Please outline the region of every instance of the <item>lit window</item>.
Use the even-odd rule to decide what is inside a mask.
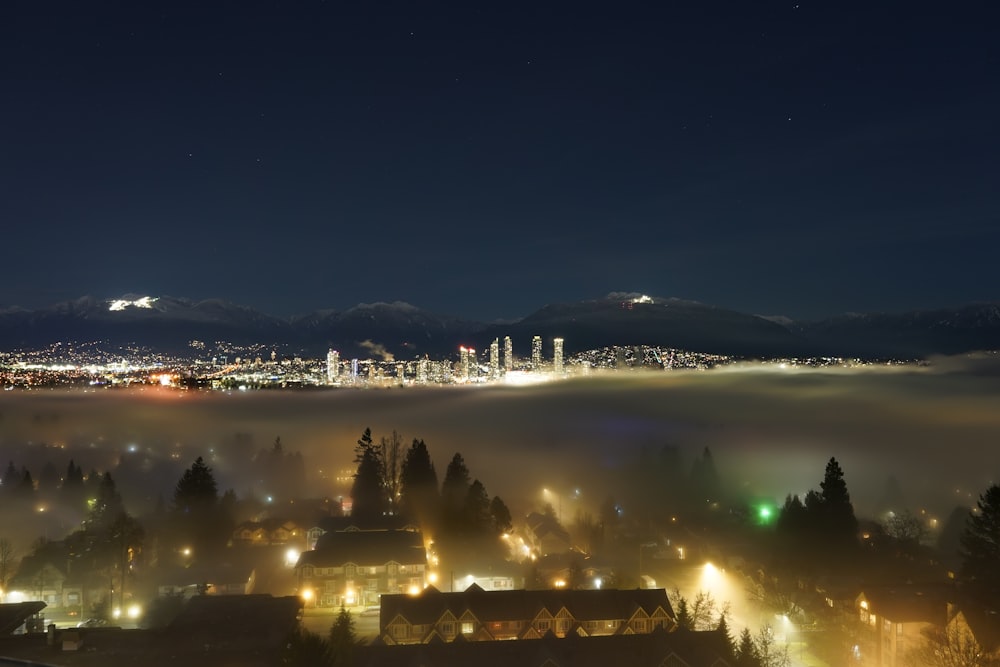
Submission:
[[[473,634],[473,622],[462,622],[461,626],[461,630],[462,634]]]

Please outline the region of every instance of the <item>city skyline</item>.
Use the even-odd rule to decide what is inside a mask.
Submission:
[[[0,289],[0,307],[36,308],[90,294],[106,299],[125,293],[224,299],[280,316],[396,299],[474,320],[512,319],[538,304],[581,300],[619,290],[694,300],[744,312],[809,319],[842,313],[926,309],[997,299],[991,252],[999,235],[997,180],[998,53],[986,4],[944,11],[934,7],[788,4],[663,7],[418,7],[403,3],[371,7],[305,3],[289,9],[251,3],[236,10],[183,2],[166,7],[44,8],[23,4],[5,11],[0,48],[6,103],[0,113],[7,134],[0,160],[8,280]]]

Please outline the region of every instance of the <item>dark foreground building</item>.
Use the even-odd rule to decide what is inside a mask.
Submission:
[[[266,595],[198,596],[188,600],[176,618],[165,628],[142,630],[126,630],[108,627],[66,629],[13,636],[0,636],[0,657],[10,658],[30,664],[91,667],[163,667],[181,665],[185,667],[273,667],[281,664],[289,636],[298,627],[301,602],[297,597],[273,597]]]
[[[726,658],[727,650],[724,637],[718,631],[696,632],[658,629],[648,634],[583,637],[572,635],[560,639],[551,634],[536,640],[514,641],[467,642],[460,639],[451,642],[435,641],[428,644],[415,644],[395,646],[373,646],[362,649],[357,656],[356,667],[512,667],[610,667],[618,665],[633,667],[733,667],[734,663]]]

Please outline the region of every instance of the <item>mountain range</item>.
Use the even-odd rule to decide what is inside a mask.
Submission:
[[[343,311],[323,310],[292,318],[279,318],[218,299],[198,301],[166,296],[153,298],[130,295],[110,301],[89,296],[37,310],[14,308],[0,310],[0,350],[41,349],[56,342],[102,341],[109,346],[137,345],[164,353],[190,354],[193,339],[211,345],[221,341],[237,345],[280,345],[303,355],[320,356],[333,347],[344,357],[390,355],[403,359],[421,356],[442,357],[455,354],[460,344],[486,350],[493,339],[511,336],[516,355],[528,356],[532,336],[542,336],[547,356],[551,355],[551,338],[563,337],[566,353],[613,345],[653,345],[748,357],[831,356],[871,358],[921,358],[929,355],[1000,349],[1000,303],[986,303],[936,310],[839,316],[809,323],[754,315],[675,298],[656,298],[630,293],[612,293],[602,298],[545,306],[519,321],[500,324],[479,322],[435,314],[403,302],[362,304]]]

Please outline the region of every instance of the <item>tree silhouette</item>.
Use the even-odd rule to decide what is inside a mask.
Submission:
[[[490,503],[488,495],[482,483],[476,478],[469,487],[463,505],[463,523],[465,528],[474,533],[488,532],[492,526],[492,517],[490,513]]]
[[[184,513],[203,511],[214,507],[218,499],[218,488],[211,469],[204,461],[200,455],[191,467],[185,471],[175,487],[173,503],[175,510]]]
[[[207,556],[228,542],[232,519],[220,511],[217,486],[212,470],[204,461],[202,457],[198,457],[192,466],[185,471],[175,487],[170,523],[175,550],[191,546],[195,551],[196,557]]]
[[[375,447],[363,449],[354,479],[351,494],[353,504],[351,514],[360,521],[369,521],[382,517],[388,509],[382,481],[382,470]]]
[[[760,628],[754,642],[756,652],[757,664],[761,667],[787,667],[791,664],[787,644],[779,645],[775,639],[771,628],[765,625],[764,627]]]
[[[685,630],[693,630],[693,620],[691,617],[687,601],[684,597],[679,597],[676,604],[676,621],[679,628]]]
[[[694,492],[698,500],[718,500],[720,488],[718,475],[712,454],[707,445],[703,451],[701,457],[695,460],[691,473],[691,481]]]
[[[85,506],[85,502],[86,491],[83,472],[81,467],[75,464],[74,460],[71,459],[67,467],[67,470],[60,489],[60,500],[63,505],[78,511],[82,511]]]
[[[492,519],[493,528],[500,533],[507,533],[511,531],[513,527],[511,512],[502,499],[498,496],[494,496],[490,503],[489,513]]]
[[[397,431],[393,430],[389,438],[381,437],[378,449],[379,457],[382,463],[383,480],[390,510],[397,513],[400,500],[400,480],[402,457],[402,440]]]
[[[329,632],[329,645],[332,665],[336,667],[346,667],[353,664],[355,649],[357,642],[353,620],[350,613],[342,606]]]
[[[469,472],[460,453],[456,453],[453,457],[447,468],[441,491],[444,519],[446,526],[453,528],[459,527],[462,523],[463,508],[470,484]]]
[[[282,659],[282,664],[286,667],[328,667],[333,664],[329,642],[318,635],[300,627],[289,637]]]
[[[973,582],[978,593],[993,594],[1000,590],[1000,485],[993,484],[979,498],[976,508],[968,514],[964,531],[960,539],[960,555],[962,559],[962,575]]]
[[[824,479],[821,485],[821,494],[824,518],[827,530],[834,536],[844,540],[853,542],[857,532],[857,522],[844,478],[844,474],[839,464],[832,456],[826,467]]]
[[[725,654],[723,657],[729,660],[735,659],[735,651],[736,647],[729,628],[728,619],[728,614],[724,612],[720,614],[716,629],[721,637],[724,647]]]
[[[740,635],[738,644],[735,653],[737,667],[760,667],[760,662],[752,633],[749,629],[745,627]]]
[[[436,525],[440,511],[440,499],[436,472],[424,441],[415,438],[406,453],[400,469],[400,501],[401,511],[407,516],[416,520],[426,527],[433,529]]]
[[[842,558],[844,551],[856,545],[857,523],[842,469],[834,457],[827,463],[820,491],[810,490],[801,504],[796,496],[788,496],[779,521],[778,530],[786,539],[781,546],[787,553],[795,553],[805,557],[805,561],[812,563]]]
[[[6,591],[8,582],[15,570],[15,550],[11,541],[5,537],[0,537],[0,590]]]
[[[29,502],[34,498],[35,492],[34,482],[31,475],[30,471],[25,468],[23,471],[21,479],[15,490],[17,496],[21,501]]]

